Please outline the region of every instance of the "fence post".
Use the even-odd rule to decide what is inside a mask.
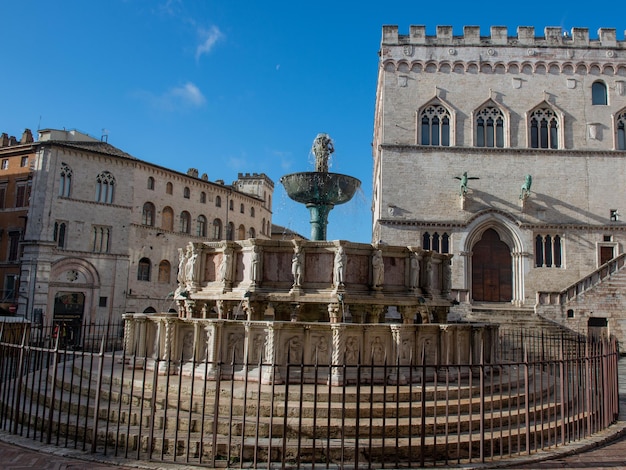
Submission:
[[[59,340],[60,334],[57,334],[53,351],[52,378],[52,385],[50,405],[48,420],[48,432],[46,440],[46,444],[51,444],[51,438],[53,422],[54,406],[54,398],[56,395],[56,378],[58,366],[58,360]]]
[[[484,351],[484,338],[481,338],[479,352],[480,356],[479,365],[479,371],[480,375],[479,379],[480,395],[480,418],[479,422],[480,434],[480,446],[479,455],[481,463],[485,462],[484,450],[485,444],[485,415],[485,389],[484,378],[485,374]]]
[[[18,425],[20,417],[19,414],[19,409],[21,393],[22,383],[22,374],[23,366],[24,354],[26,339],[26,333],[28,328],[24,327],[23,330],[22,339],[19,351],[19,357],[18,361],[16,379],[15,378],[16,387],[15,400],[13,412],[14,417],[13,421],[14,429],[13,433],[16,434],[18,433]]]
[[[95,453],[97,446],[97,441],[99,417],[99,408],[101,396],[101,389],[103,374],[103,370],[104,352],[106,335],[104,335],[102,339],[99,353],[98,372],[96,387],[96,393],[94,405],[94,417],[93,432],[91,446],[91,453]],[[105,441],[107,437],[105,434]],[[107,421],[109,418],[107,416]]]

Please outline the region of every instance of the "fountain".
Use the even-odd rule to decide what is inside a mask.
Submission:
[[[351,200],[361,183],[359,179],[346,175],[328,172],[328,163],[330,155],[334,152],[333,142],[327,134],[319,133],[315,139],[312,148],[316,164],[315,172],[305,172],[295,173],[283,176],[280,180],[290,198],[306,205],[310,212],[311,240],[317,241],[326,239],[329,212],[337,205],[345,203]]]
[[[312,426],[295,430],[291,414],[316,409],[323,383],[335,407],[336,396],[350,397],[340,408],[357,412],[351,419],[359,419],[360,394],[375,396],[368,406],[382,400],[382,410],[369,412],[371,418],[380,412],[385,424],[386,402],[393,395],[398,401],[389,410],[416,410],[415,390],[419,383],[421,400],[436,393],[441,377],[469,396],[474,395],[472,379],[489,370],[497,359],[498,326],[485,324],[449,323],[452,255],[425,250],[418,246],[355,243],[344,240],[325,241],[328,212],[337,204],[349,201],[360,184],[357,179],[328,172],[328,158],[332,151],[332,140],[322,133],[315,140],[316,172],[288,174],[281,180],[291,198],[305,204],[311,212],[312,240],[278,240],[256,239],[209,242],[190,242],[180,253],[178,288],[174,295],[178,313],[126,314],[125,351],[143,351],[145,360],[132,358],[129,365],[152,371],[154,391],[160,374],[168,384],[177,373],[178,389],[193,398],[194,381],[202,384],[201,400],[214,398],[214,407],[180,405],[187,410],[213,409],[219,415],[221,400],[231,400],[225,409],[241,414],[227,419],[212,418],[213,450],[229,461],[231,436],[236,433],[241,461],[278,457],[272,446],[277,435],[283,440],[282,457],[315,461],[321,443],[315,410],[311,412]],[[343,427],[344,420],[329,417],[325,434],[336,436],[354,428],[359,440],[393,431],[370,420],[359,435],[359,424]],[[328,448],[323,458],[343,459],[344,440],[324,440]],[[416,431],[395,421],[399,416],[390,411],[389,422],[394,422],[393,432],[410,442]],[[382,454],[370,455],[373,445],[378,453],[386,447],[371,441],[360,448],[370,450],[358,458],[384,461]],[[280,408],[285,410],[283,428],[275,427],[274,411]],[[298,390],[299,404],[293,408],[291,387]],[[389,387],[389,392],[374,393],[374,386]],[[312,447],[303,450],[300,439],[305,437]],[[255,415],[257,422],[255,431],[247,429]],[[204,418],[196,415],[187,422],[203,422]],[[421,404],[424,408],[439,410],[438,405]],[[250,444],[251,433],[256,432],[259,439]],[[286,405],[271,406],[283,397]],[[319,409],[331,410],[331,400]],[[256,395],[257,408],[249,408]],[[199,455],[204,444],[195,443]]]
[[[498,330],[492,326],[448,323],[451,283],[451,255],[424,250],[420,247],[355,243],[343,240],[326,241],[327,215],[334,205],[349,201],[361,184],[359,180],[349,176],[328,172],[328,159],[334,148],[328,134],[318,134],[312,148],[316,161],[315,172],[288,174],[280,179],[291,198],[306,205],[311,213],[311,240],[249,240],[191,243],[180,251],[179,286],[174,296],[179,312],[150,315],[129,315],[127,319],[136,324],[128,338],[128,347],[145,348],[160,364],[169,363],[166,373],[200,374],[206,378],[215,376],[272,383],[284,381],[285,365],[295,362],[331,361],[336,366],[352,366],[363,361],[381,364],[389,360],[404,366],[418,358],[428,364],[475,363],[478,359],[472,345],[479,341],[490,345]],[[356,379],[346,376],[343,367],[333,367],[326,378],[331,385],[339,385]],[[211,363],[225,361],[233,364],[216,372],[213,367],[201,364],[196,371],[190,361],[193,357]],[[273,363],[277,368],[246,366],[244,361]],[[369,381],[386,381],[386,377],[369,377]],[[299,378],[306,382],[318,380],[305,375]]]

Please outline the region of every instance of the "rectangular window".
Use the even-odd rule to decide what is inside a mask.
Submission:
[[[6,206],[5,207],[6,201],[6,189],[7,189],[6,185],[2,185],[1,187],[0,185],[0,209],[4,209]]]
[[[563,240],[559,235],[547,234],[542,235],[536,235],[535,240],[535,267],[562,268],[563,266]]]
[[[9,262],[14,262],[18,261],[19,246],[20,236],[20,231],[10,231],[9,234],[9,241],[8,258],[7,258]]]
[[[16,208],[23,207],[27,207],[29,202],[29,187],[27,183],[22,183],[17,185],[16,190],[16,195],[15,206]]]
[[[107,253],[109,252],[110,244],[111,227],[103,226],[93,226],[92,235],[92,252]]]
[[[65,248],[67,226],[67,222],[55,222],[54,228],[53,239],[56,243],[58,248]]]
[[[27,167],[28,165],[28,158],[29,157],[26,156],[22,157],[20,163],[20,167]]]
[[[6,302],[16,299],[17,295],[16,289],[17,285],[17,274],[6,274],[4,282],[4,287],[2,295],[2,300]]]
[[[9,160],[7,159],[3,159],[1,165],[1,169],[4,170],[8,169],[9,165]]]
[[[107,303],[108,299],[107,297],[100,297],[99,300],[99,307],[107,307]]]

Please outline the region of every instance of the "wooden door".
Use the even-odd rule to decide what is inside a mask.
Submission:
[[[600,265],[602,265],[613,259],[614,255],[613,247],[611,246],[601,246],[600,249]]]
[[[474,245],[472,260],[472,297],[474,301],[493,302],[509,302],[512,298],[512,260],[509,247],[501,241],[496,231],[491,228],[483,233],[481,240]]]

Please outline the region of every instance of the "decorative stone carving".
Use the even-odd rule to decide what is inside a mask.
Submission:
[[[334,263],[334,283],[336,287],[343,287],[344,285],[345,273],[347,258],[344,248],[340,245],[337,249],[335,254]]]
[[[411,289],[415,290],[419,288],[419,283],[420,265],[419,258],[417,253],[411,253],[410,258],[410,271],[409,276],[410,280],[409,284]]]
[[[296,243],[294,254],[292,258],[292,265],[293,287],[300,287],[303,272],[304,264],[304,255],[299,247]]]
[[[372,282],[374,288],[381,288],[384,283],[384,264],[383,255],[381,250],[376,250],[373,255],[372,259],[373,279],[373,284]]]

